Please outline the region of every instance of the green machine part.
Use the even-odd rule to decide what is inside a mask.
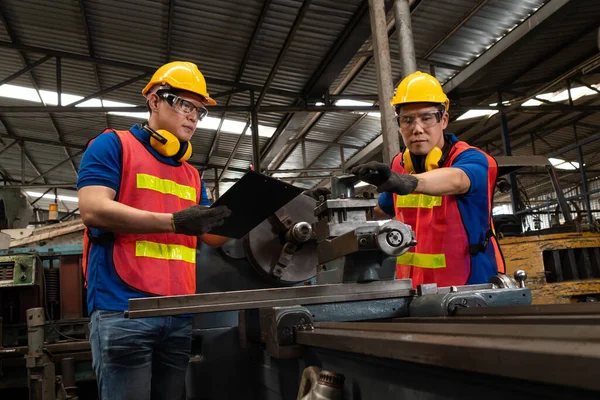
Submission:
[[[0,256],[0,288],[3,287],[26,286],[35,284],[35,280],[37,263],[35,261],[35,256],[29,255],[11,255],[9,256]]]

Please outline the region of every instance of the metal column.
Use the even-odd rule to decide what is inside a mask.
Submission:
[[[258,122],[257,109],[253,108],[251,112],[252,146],[252,163],[256,172],[259,173],[261,172],[260,157],[260,144],[259,137]]]
[[[507,120],[506,115],[503,110],[502,103],[502,95],[499,91],[498,96],[499,113],[502,137],[503,141],[504,153],[507,156],[511,156],[512,154]],[[513,212],[516,216],[519,210],[518,206],[520,202],[520,198],[518,188],[516,176],[514,173],[509,173],[509,180],[511,187],[511,203]]]
[[[416,60],[414,48],[409,0],[394,0],[394,11],[396,30],[398,37],[400,60],[402,63],[402,76],[403,78],[417,70]]]
[[[581,189],[586,209],[588,219],[588,223],[591,224],[593,216],[592,215],[591,205],[588,190],[586,171],[584,165],[584,158],[582,146],[581,145],[577,147],[578,155],[578,159],[581,177]]]
[[[579,142],[576,124],[574,123],[572,127],[577,144],[577,149],[579,166],[581,177],[581,192],[583,196],[584,201],[589,224],[591,224],[593,216],[592,215],[590,199],[588,191],[587,180],[586,172],[584,166],[584,157],[582,145]],[[568,90],[569,104],[574,107],[571,91],[571,83],[569,80],[567,83]]]
[[[383,159],[384,163],[389,164],[400,151],[400,142],[398,128],[393,109],[390,104],[393,94],[393,85],[388,37],[387,32],[387,24],[384,4],[384,0],[369,0],[369,7],[372,37],[373,41],[373,56],[375,63],[377,78],[379,105],[381,116],[382,133],[383,143]]]

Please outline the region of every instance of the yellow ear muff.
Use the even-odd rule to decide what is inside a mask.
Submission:
[[[443,155],[443,151],[438,147],[434,147],[428,154],[425,159],[425,171],[430,171],[439,168],[439,163]],[[404,167],[408,173],[416,173],[410,153],[407,147],[403,154],[403,161]]]
[[[192,153],[192,146],[190,142],[180,142],[180,148],[179,152],[175,155],[172,157],[178,162],[184,162],[188,160],[191,157]]]
[[[426,157],[425,162],[425,169],[426,171],[430,171],[439,168],[439,163],[443,155],[443,151],[438,147],[435,147],[430,151]]]
[[[408,148],[404,151],[403,156],[403,161],[404,167],[408,173],[413,174],[411,173],[415,173],[415,171],[410,154]]]
[[[177,154],[180,149],[180,143],[176,136],[169,132],[165,130],[158,130],[152,132],[150,139],[150,143],[153,149],[154,149],[160,154],[167,157],[171,157]]]

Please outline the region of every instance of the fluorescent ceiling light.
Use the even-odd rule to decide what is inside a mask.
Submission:
[[[530,107],[542,105],[544,102],[537,99],[553,102],[563,102],[569,100],[568,90],[562,90],[556,92],[546,93],[536,96],[536,99],[530,99],[522,104],[522,106]],[[456,119],[461,120],[486,116],[490,116],[498,112],[494,110],[485,110],[471,109]],[[585,96],[596,95],[599,93],[585,86],[581,86],[572,88],[571,89],[571,94],[573,101]],[[600,89],[600,84],[590,85],[596,89]],[[507,104],[511,101],[503,101],[502,104]],[[494,106],[498,103],[493,103],[489,106]]]
[[[362,181],[357,182],[354,186],[356,188],[365,187],[363,186],[368,186],[369,184],[369,183]]]
[[[35,89],[8,84],[0,85],[0,97],[10,98],[41,103],[40,99]],[[115,107],[135,107],[134,104],[125,103],[94,98],[76,105],[76,107]],[[227,119],[225,119],[221,130],[228,133],[241,134],[245,125],[243,122]],[[205,119],[197,124],[198,128],[205,129],[216,130],[220,122],[220,118],[207,116]],[[145,120],[149,118],[148,112],[116,112],[112,111],[108,114]],[[40,90],[40,94],[45,104],[50,105],[57,105],[57,92]],[[84,97],[61,92],[61,103],[66,106],[82,99]],[[276,128],[259,125],[259,136],[269,138],[273,136]],[[251,134],[250,126],[246,133]]]
[[[491,116],[497,113],[499,111],[495,110],[486,110],[474,109],[468,111],[457,118],[457,121],[485,116]]]
[[[562,90],[556,92],[546,93],[536,96],[536,98],[553,102],[557,102],[568,101],[569,97],[568,90]],[[597,95],[597,92],[589,88],[584,86],[577,87],[571,88],[571,94],[573,101],[574,101],[582,97],[593,95]],[[538,106],[544,103],[543,102],[535,99],[531,99],[522,104],[524,106]],[[590,85],[598,90],[600,88],[600,84]]]
[[[52,194],[44,194],[40,192],[28,191],[26,191],[26,194],[34,198],[38,198],[40,197],[54,201],[56,197]],[[58,200],[67,202],[71,202],[78,203],[78,199],[79,198],[70,196],[58,195]]]
[[[549,159],[549,160],[554,167],[558,169],[569,170],[575,170],[579,169],[579,163],[577,162],[569,162],[562,159],[550,158]]]
[[[369,102],[359,101],[347,99],[340,99],[335,102],[336,107],[337,106],[372,106],[374,102]]]

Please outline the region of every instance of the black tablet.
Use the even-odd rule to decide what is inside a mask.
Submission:
[[[226,219],[224,225],[213,229],[208,233],[239,239],[304,191],[305,190],[271,177],[251,171],[249,171],[228,190],[211,206],[213,207],[225,205],[232,211],[232,215]]]

